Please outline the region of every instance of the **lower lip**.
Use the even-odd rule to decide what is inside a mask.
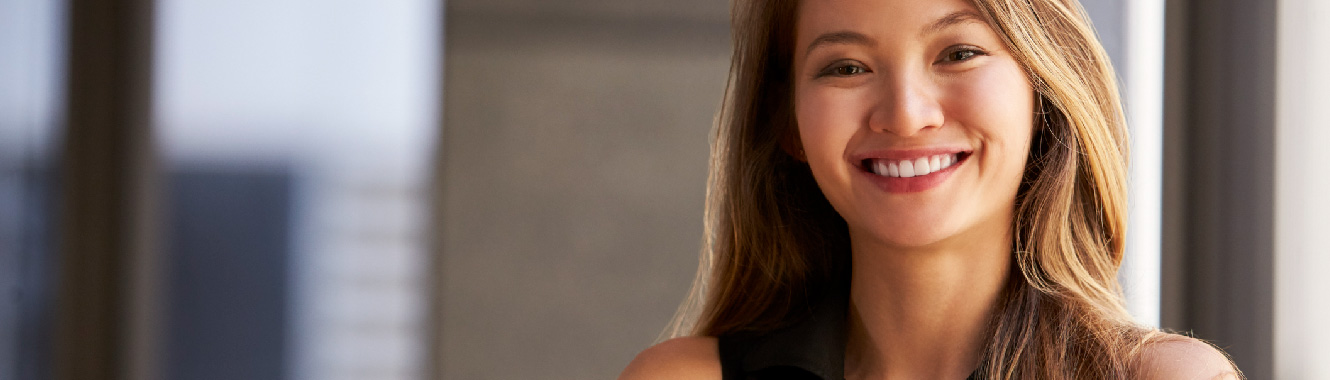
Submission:
[[[968,155],[945,169],[922,176],[908,177],[890,177],[882,176],[866,171],[861,168],[857,171],[862,175],[865,176],[876,185],[880,188],[889,193],[912,193],[925,191],[931,189],[940,185],[944,182],[963,164],[969,159]]]

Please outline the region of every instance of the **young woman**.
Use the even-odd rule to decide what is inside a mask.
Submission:
[[[1113,72],[1079,4],[1074,0],[741,0],[735,4],[735,50],[728,98],[715,139],[708,205],[708,247],[691,300],[701,302],[700,310],[680,314],[695,321],[690,336],[672,339],[642,352],[624,372],[622,379],[980,379],[1205,379],[1242,377],[1222,352],[1203,342],[1135,325],[1124,308],[1115,274],[1122,259],[1126,212],[1126,132]]]

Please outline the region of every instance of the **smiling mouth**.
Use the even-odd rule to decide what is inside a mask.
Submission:
[[[960,163],[970,156],[970,152],[958,152],[947,154],[941,154],[905,160],[893,160],[878,158],[863,159],[860,163],[860,169],[875,175],[891,178],[907,178],[925,176],[951,167]]]

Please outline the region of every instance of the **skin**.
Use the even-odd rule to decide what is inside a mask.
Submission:
[[[1019,63],[1007,52],[1001,38],[981,19],[973,6],[962,0],[824,0],[803,2],[797,18],[794,64],[794,100],[799,142],[820,189],[849,226],[853,259],[849,339],[846,349],[845,371],[847,379],[963,379],[976,368],[986,323],[1009,273],[1014,202],[1035,126],[1035,94]],[[970,154],[944,182],[921,192],[887,192],[863,172],[861,161],[865,153],[939,147],[962,149]],[[664,342],[639,354],[620,379],[721,378],[714,337],[685,337]],[[1216,378],[1229,370],[1223,354],[1196,340],[1180,337],[1172,343],[1150,346],[1141,365],[1142,378]]]
[[[800,8],[796,32],[796,50],[795,106],[799,137],[818,185],[849,226],[853,259],[849,342],[846,349],[846,378],[964,378],[976,367],[986,323],[1010,268],[1011,226],[1015,199],[1034,127],[1034,92],[1020,65],[1005,51],[1005,45],[968,3],[961,1],[846,1],[809,1]],[[886,192],[865,175],[860,157],[871,152],[942,147],[967,151],[969,156],[946,181],[926,191],[903,193]],[[815,44],[819,37],[847,33],[856,37]]]

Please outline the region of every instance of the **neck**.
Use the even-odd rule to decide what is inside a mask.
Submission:
[[[1004,231],[989,239],[970,240],[980,243],[910,250],[854,245],[848,339],[846,350],[846,378],[907,378],[964,379],[976,368],[997,300],[1008,278],[1011,262],[1011,239]]]

